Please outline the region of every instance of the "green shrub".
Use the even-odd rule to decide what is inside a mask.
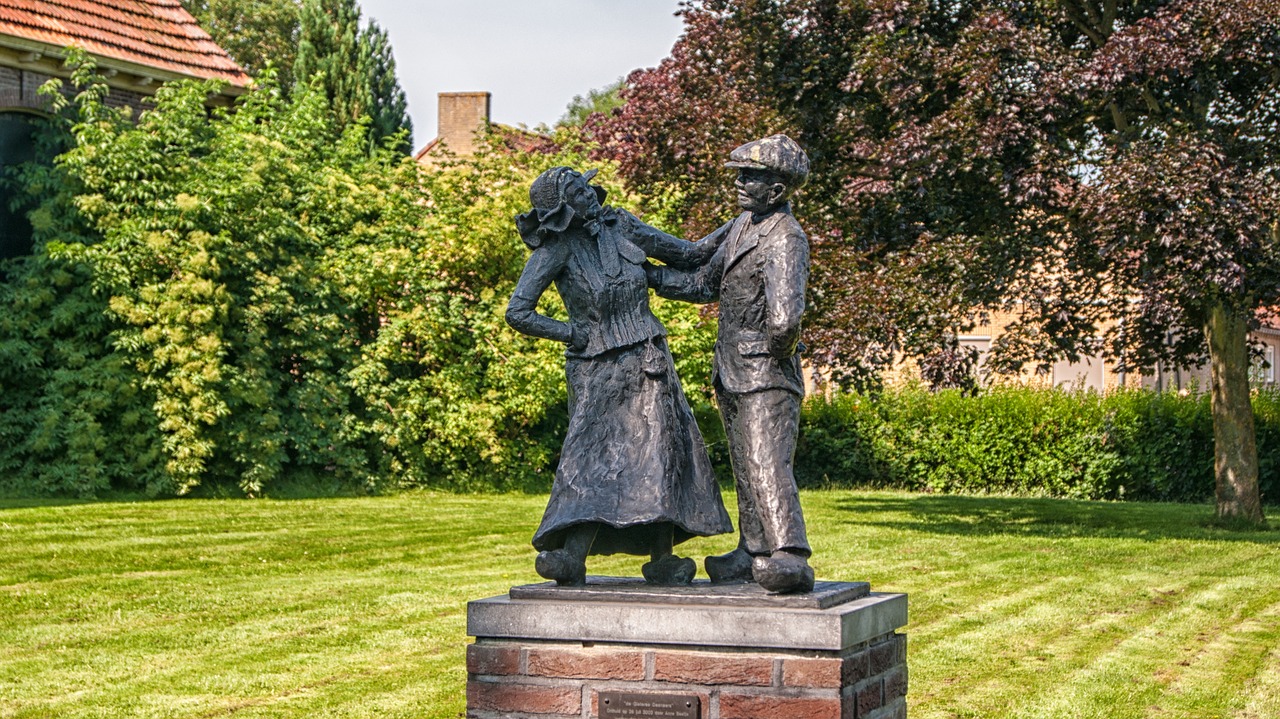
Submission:
[[[590,148],[567,136],[540,151],[491,150],[445,171],[424,173],[417,164],[384,147],[371,149],[361,124],[336,131],[323,96],[300,87],[286,103],[269,83],[243,96],[234,111],[210,110],[204,105],[214,83],[167,84],[135,122],[105,102],[106,89],[84,62],[73,73],[78,92],[61,129],[71,145],[51,167],[27,166],[20,177],[36,236],[33,255],[0,263],[0,494],[93,496],[109,490],[174,496],[195,490],[256,495],[305,486],[366,492],[386,485],[478,489],[548,488],[566,425],[563,346],[518,335],[503,320],[505,305],[528,255],[511,218],[528,208],[528,186],[541,171],[558,164],[587,166]],[[715,329],[691,305],[670,302],[656,309],[673,330],[672,346],[683,375],[705,377]],[[690,396],[704,423],[713,415],[705,388],[693,387]],[[619,187],[611,184],[611,202],[634,206]],[[550,292],[543,310],[563,312]]]
[[[796,463],[797,480],[804,486],[890,486],[933,492],[1008,493],[1082,498],[1200,501],[1213,497],[1213,425],[1207,396],[1133,390],[1105,394],[1050,389],[996,388],[971,398],[954,391],[933,393],[914,387],[887,391],[874,397],[853,394],[811,398],[805,404]],[[1276,471],[1280,466],[1280,396],[1264,391],[1255,397],[1263,494],[1272,500],[1280,494]]]
[[[92,495],[104,489],[144,490],[153,495],[185,493],[207,481],[230,482],[255,495],[286,474],[335,476],[350,486],[370,486],[381,480],[378,445],[343,371],[373,337],[377,309],[395,286],[379,274],[379,261],[410,243],[418,205],[413,166],[385,150],[370,152],[359,127],[335,134],[322,96],[304,91],[287,104],[269,87],[247,94],[234,113],[205,107],[214,83],[178,83],[164,86],[135,123],[105,103],[105,88],[84,64],[74,72],[79,92],[66,130],[73,142],[51,168],[27,168],[25,186],[44,200],[30,215],[36,233],[34,254],[5,266],[6,281],[0,293],[0,354],[26,361],[0,375],[7,408],[0,423],[0,477],[6,492]]]

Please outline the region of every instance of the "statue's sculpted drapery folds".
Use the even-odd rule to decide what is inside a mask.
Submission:
[[[661,322],[650,312],[644,253],[632,240],[640,225],[632,216],[601,205],[605,191],[588,183],[595,172],[584,175],[560,166],[541,175],[530,190],[533,209],[517,218],[517,226],[532,252],[508,306],[507,321],[520,332],[565,343],[570,420],[549,503],[533,541],[540,553],[535,567],[542,576],[569,585],[585,582],[585,557],[590,554],[650,554],[643,570],[646,580],[660,584],[690,583],[697,565],[673,554],[673,546],[689,538],[732,532],[701,435],[680,386]],[[537,301],[553,282],[568,311],[568,323],[537,313]]]
[[[733,552],[705,560],[712,583],[756,582],[773,592],[808,592],[815,586],[806,529],[793,472],[803,381],[799,341],[809,267],[808,241],[787,200],[808,178],[808,158],[798,145],[781,134],[735,148],[727,165],[738,170],[736,185],[741,214],[698,242],[690,243],[658,231],[625,212],[602,206],[604,191],[570,168],[553,168],[538,178],[529,192],[534,209],[515,220],[523,238],[533,251],[508,308],[508,322],[522,332],[567,343],[570,424],[549,505],[534,539],[538,573],[561,584],[582,584],[587,554],[621,552],[652,555],[642,572],[650,583],[690,583],[697,567],[672,553],[673,545],[690,537],[731,531],[699,432],[681,390],[661,324],[648,309],[648,287],[667,299],[720,303],[713,383],[726,432],[739,503],[739,545]],[[569,313],[567,324],[536,313],[537,300],[554,281]]]

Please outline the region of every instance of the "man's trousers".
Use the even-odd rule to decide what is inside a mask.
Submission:
[[[716,393],[728,440],[739,505],[740,545],[754,556],[766,556],[779,549],[786,549],[807,557],[811,554],[793,472],[794,453],[797,439],[801,397],[784,389],[769,389],[747,393],[728,392],[716,382]]]

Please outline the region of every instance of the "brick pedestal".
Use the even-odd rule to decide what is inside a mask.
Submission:
[[[468,632],[477,639],[467,651],[467,716],[473,719],[595,719],[601,716],[602,692],[697,697],[698,719],[906,719],[906,637],[895,632],[906,623],[906,595],[866,593],[848,601],[837,595],[855,584],[819,583],[827,598],[770,597],[752,585],[728,589],[703,585],[683,594],[634,586],[621,593],[548,589],[544,584],[512,589],[512,595],[471,602],[468,609]]]

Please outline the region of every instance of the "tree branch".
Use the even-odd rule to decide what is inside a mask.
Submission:
[[[1100,49],[1105,44],[1107,38],[1096,28],[1088,23],[1083,19],[1067,10],[1067,18],[1079,29]]]
[[[1087,0],[1082,0],[1079,5],[1087,16],[1093,22],[1095,26],[1101,25],[1102,21],[1102,18],[1092,3]]]
[[[1116,100],[1112,99],[1108,104],[1108,109],[1111,113],[1116,129],[1121,132],[1127,131],[1130,127],[1128,120],[1119,104]]]
[[[1141,89],[1141,95],[1146,104],[1149,111],[1154,114],[1161,113],[1161,105],[1150,88],[1148,83],[1144,83]]]
[[[1255,116],[1258,111],[1264,103],[1271,99],[1273,93],[1280,84],[1280,70],[1273,70],[1271,73],[1271,83],[1266,91],[1258,93],[1258,98],[1245,115],[1245,120],[1236,126],[1235,130],[1232,135],[1233,139],[1238,139],[1242,130],[1248,130],[1252,132],[1256,125],[1249,119]]]

